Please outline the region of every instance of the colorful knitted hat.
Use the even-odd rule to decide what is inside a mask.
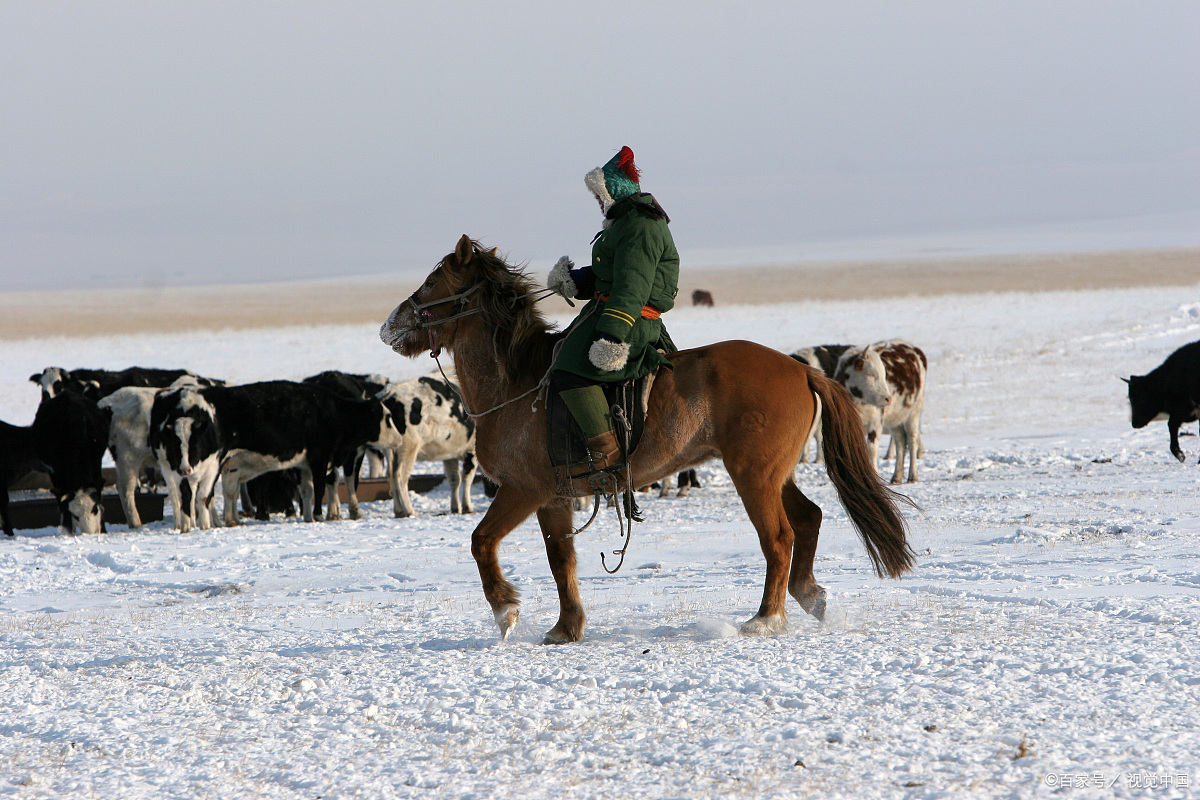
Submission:
[[[602,167],[597,167],[586,174],[585,183],[590,191],[600,200],[605,214],[615,202],[641,191],[639,185],[640,173],[635,164],[633,151],[627,146],[623,146],[619,152]]]

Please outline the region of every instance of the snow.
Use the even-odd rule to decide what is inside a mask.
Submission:
[[[924,349],[930,359],[922,482],[903,488],[921,507],[908,517],[919,566],[901,581],[877,580],[819,465],[797,466],[799,486],[826,512],[815,573],[829,592],[829,619],[819,624],[791,603],[790,633],[749,639],[736,633],[761,600],[764,565],[755,536],[721,465],[708,464],[688,499],[647,496],[624,569],[605,575],[598,556],[621,541],[608,511],[578,541],[581,589],[589,618],[584,642],[548,648],[538,642],[557,617],[557,599],[535,523],[523,524],[501,547],[502,564],[523,595],[522,618],[510,640],[500,642],[471,557],[469,537],[479,515],[449,516],[446,488],[415,498],[420,517],[395,521],[388,502],[365,504],[365,520],[310,524],[277,521],[180,535],[165,523],[77,538],[37,529],[0,544],[0,796],[22,798],[673,797],[1192,797],[1200,795],[1200,525],[1196,514],[1200,442],[1186,437],[1187,465],[1170,458],[1164,424],[1132,431],[1120,376],[1146,373],[1179,345],[1200,337],[1200,290],[1196,288],[963,296],[674,310],[667,322],[679,346],[746,337],[788,351],[808,345],[905,337]],[[430,359],[403,360],[378,342],[375,325],[0,343],[0,408],[6,421],[28,424],[38,397],[27,377],[45,366],[182,366],[230,380],[297,378],[331,367],[409,377],[433,368]]]

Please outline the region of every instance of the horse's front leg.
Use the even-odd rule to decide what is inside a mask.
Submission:
[[[549,564],[557,586],[560,604],[560,617],[555,626],[545,634],[543,644],[558,644],[578,641],[582,638],[585,619],[578,587],[576,570],[577,566],[572,527],[572,511],[568,501],[560,501],[553,505],[542,507],[537,514],[545,542]]]
[[[536,510],[544,498],[536,498],[501,484],[494,499],[480,523],[472,534],[471,550],[479,571],[485,596],[491,607],[502,637],[506,639],[517,622],[519,615],[519,594],[515,587],[503,577],[498,560],[498,547],[503,538]]]

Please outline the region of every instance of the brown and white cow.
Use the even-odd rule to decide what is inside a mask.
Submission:
[[[920,419],[923,408],[927,361],[924,352],[899,338],[847,350],[839,360],[835,376],[849,391],[860,413],[868,443],[877,457],[881,435],[885,432],[891,434],[896,453],[895,469],[891,481],[894,485],[903,482],[905,457],[909,462],[907,482],[918,481],[917,460],[923,450],[921,440]]]

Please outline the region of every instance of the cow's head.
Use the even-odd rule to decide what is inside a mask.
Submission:
[[[368,401],[377,404],[380,415],[379,430],[377,438],[368,443],[385,449],[395,449],[403,446],[403,428],[399,426],[390,408],[380,399]]]
[[[851,354],[839,365],[838,378],[854,398],[856,403],[880,407],[886,406],[891,401],[891,394],[884,365],[877,351],[869,348],[855,354]]]
[[[75,533],[88,534],[104,532],[103,507],[100,488],[83,487],[71,492],[65,492],[58,495],[60,511],[60,530],[64,533]]]
[[[151,423],[148,442],[158,458],[172,471],[184,477],[190,476],[202,461],[219,452],[220,442],[215,410],[199,391],[187,387],[160,394],[155,400],[151,413]]]
[[[40,386],[42,394],[42,401],[49,400],[62,392],[70,379],[70,373],[60,367],[47,367],[40,373],[36,373],[30,376],[29,380]]]
[[[1166,414],[1162,409],[1162,399],[1153,383],[1148,376],[1132,376],[1128,379],[1123,379],[1128,385],[1128,397],[1130,405],[1132,428],[1139,429],[1144,427],[1150,422],[1161,418],[1165,418]]]

